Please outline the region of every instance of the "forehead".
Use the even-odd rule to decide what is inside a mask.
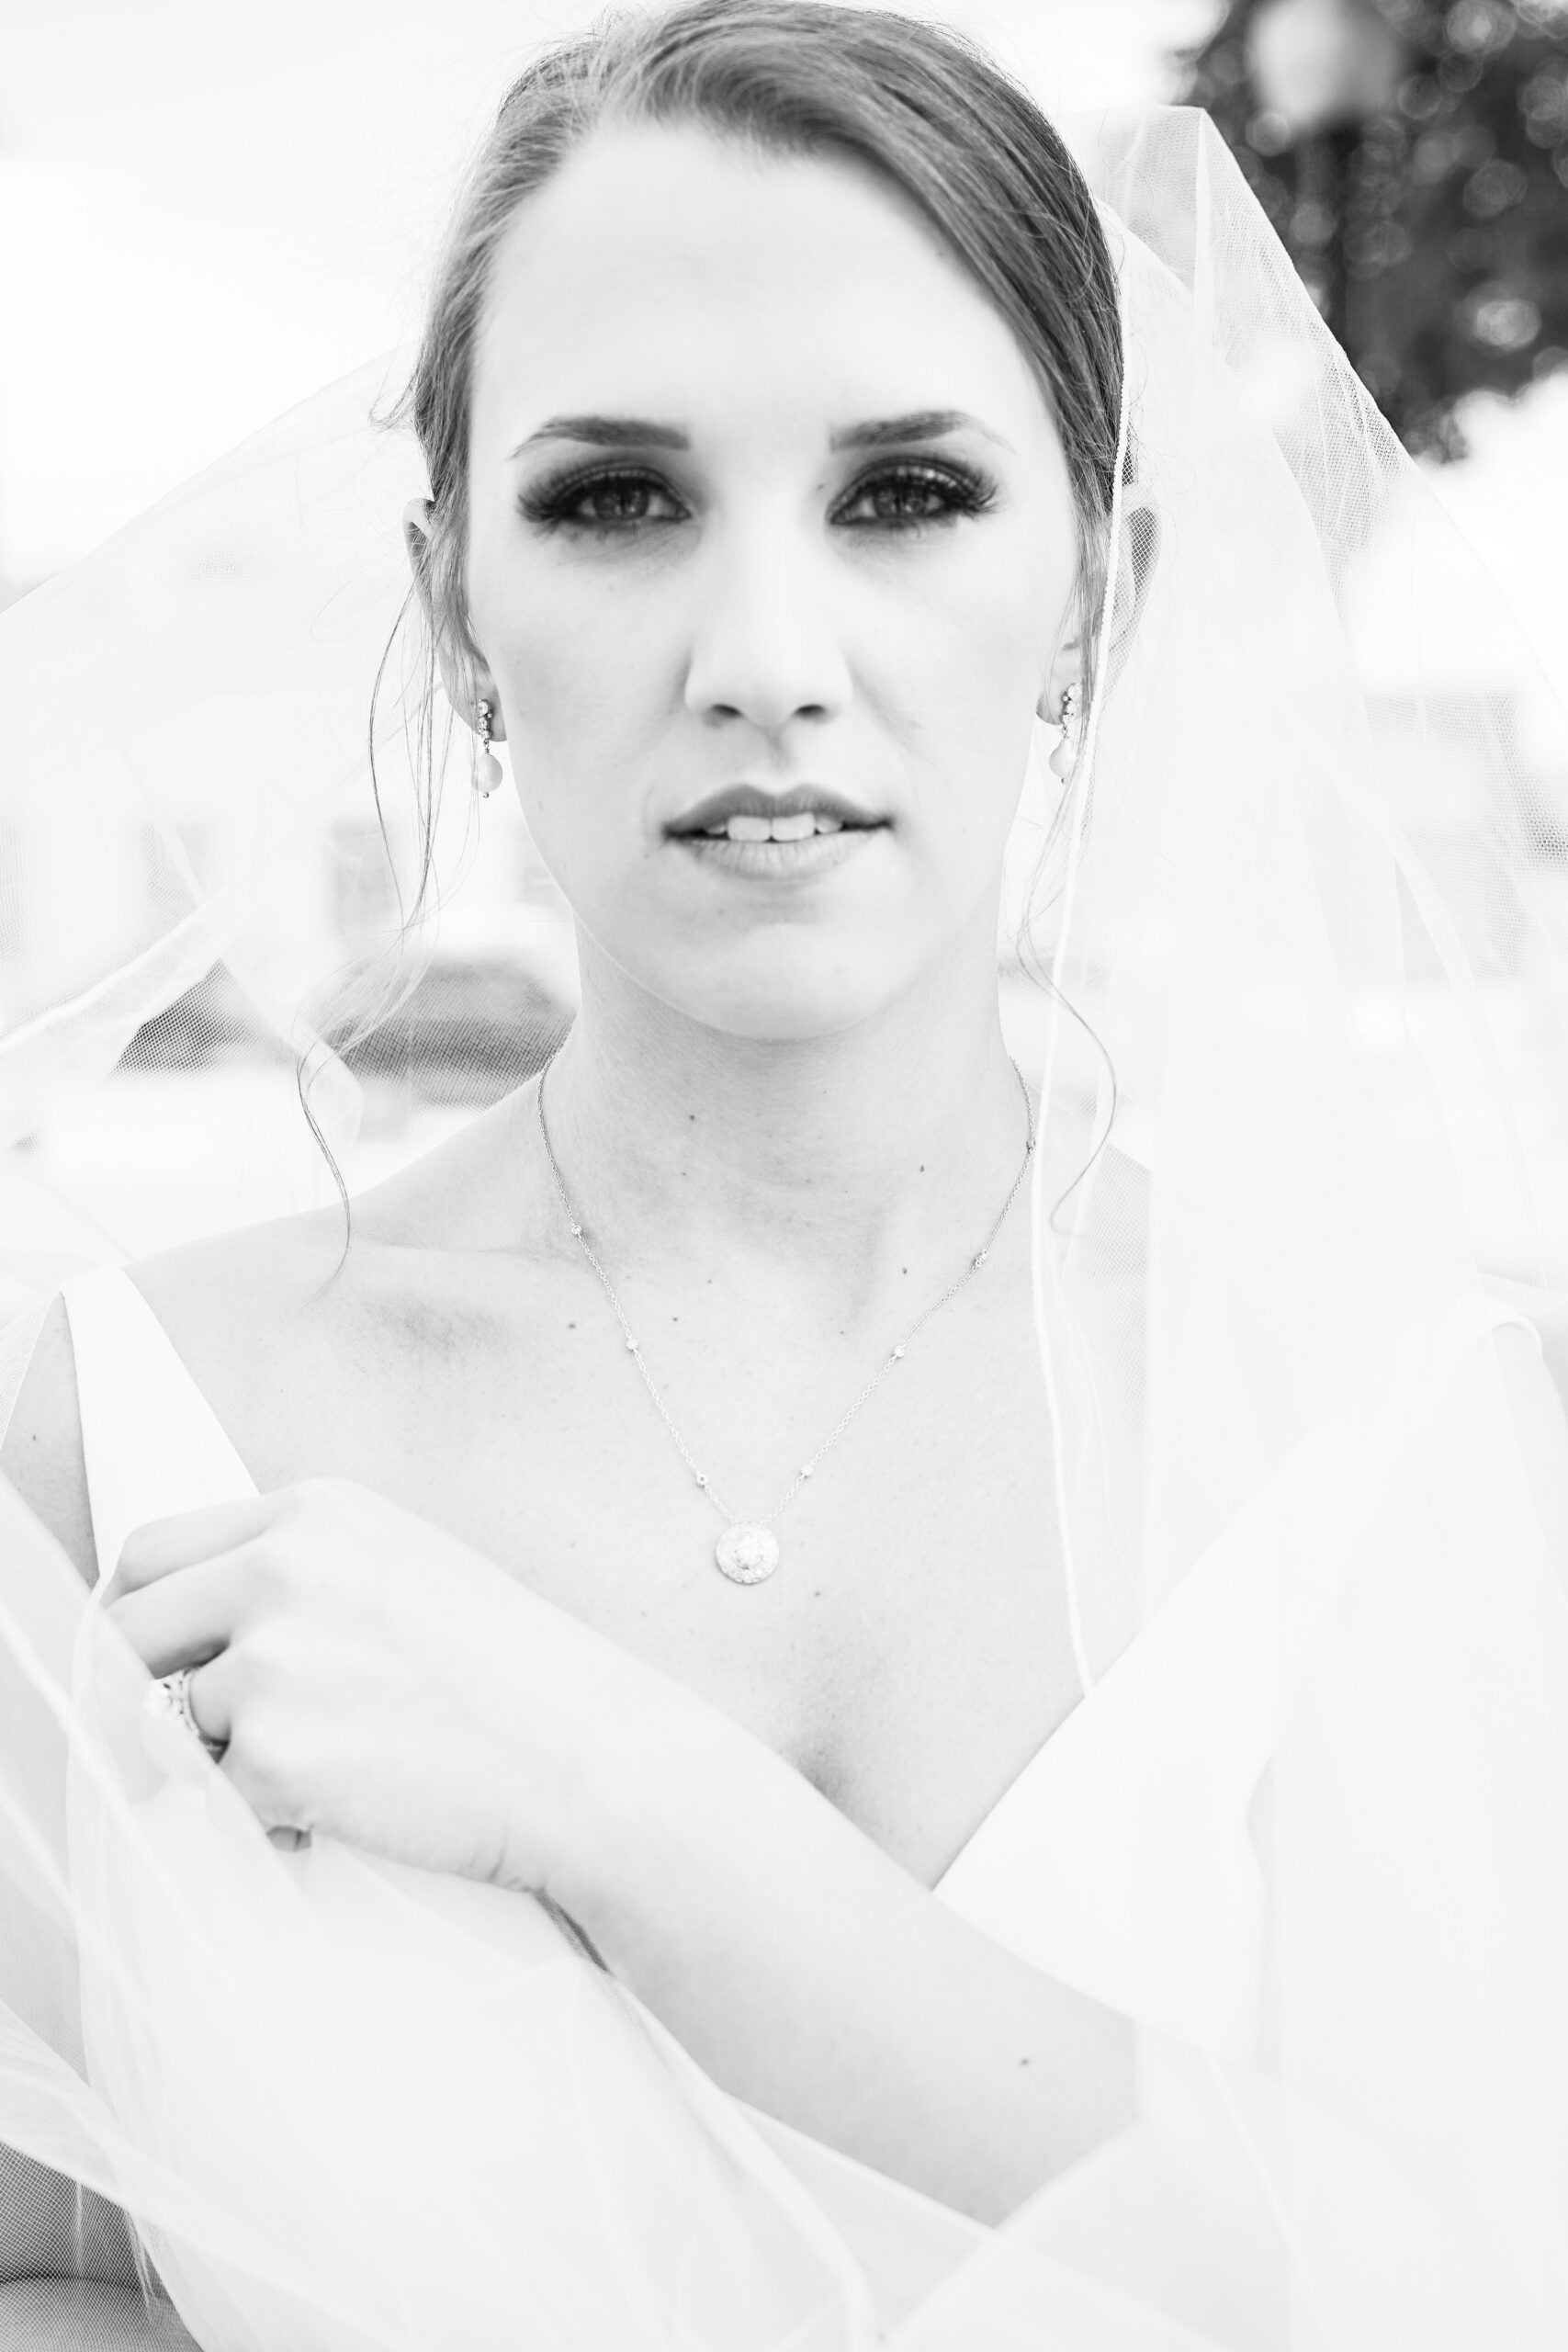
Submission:
[[[513,442],[549,413],[608,408],[667,417],[716,432],[761,415],[795,423],[942,407],[972,411],[1008,437],[1054,437],[1043,394],[1010,326],[909,198],[863,164],[837,154],[779,157],[693,127],[633,126],[598,132],[517,212],[494,256],[476,366],[473,425],[476,452],[503,434]]]

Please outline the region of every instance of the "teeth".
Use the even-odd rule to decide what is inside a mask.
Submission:
[[[781,816],[771,819],[741,814],[733,815],[724,826],[706,829],[710,837],[728,839],[735,842],[756,842],[773,841],[781,842],[803,841],[816,832],[835,832],[842,829],[842,820],[822,813],[806,811],[793,816]]]
[[[835,833],[843,829],[843,820],[820,811],[805,811],[797,814],[770,818],[737,813],[726,822],[705,827],[703,837],[749,842],[802,841],[816,833]]]

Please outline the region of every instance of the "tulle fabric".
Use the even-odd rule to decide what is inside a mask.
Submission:
[[[1001,1942],[1123,2013],[1138,2049],[1135,2117],[989,2231],[729,2099],[539,1904],[318,1845],[283,1856],[200,1752],[145,1744],[141,1673],[46,1532],[0,1495],[0,2141],[126,2210],[184,2322],[209,2352],[508,2346],[855,2347],[1387,2352],[1568,2341],[1568,1608],[1533,1507],[1485,1297],[1495,1276],[1550,1305],[1568,1282],[1563,952],[1551,919],[1551,761],[1433,659],[1455,630],[1524,677],[1516,632],[1337,351],[1205,119],[1162,110],[1076,129],[1117,253],[1129,359],[1125,473],[1090,723],[1064,801],[1031,776],[1010,864],[1008,957],[1046,968],[1037,1066],[1046,1105],[1032,1193],[1038,1324],[1084,1703],[1054,1737],[1030,1802],[998,1810],[941,1893]],[[107,1069],[137,1026],[222,958],[284,1035],[308,1036],[320,944],[289,894],[301,847],[366,804],[365,691],[402,594],[395,522],[412,461],[395,435],[366,429],[367,377],[265,435],[0,628],[8,829],[24,907],[58,854],[62,792],[101,920],[9,946],[0,1069],[19,1136]],[[412,825],[394,689],[378,766],[396,845]],[[148,887],[121,905],[109,845],[141,842]],[[65,676],[87,710],[73,743],[52,734]],[[17,1298],[48,1288],[24,1247],[8,1263]],[[1136,629],[1113,628],[1130,570],[1143,586]],[[353,1116],[347,1080],[317,1097],[329,1121]],[[11,1362],[26,1361],[37,1313],[13,1325]]]

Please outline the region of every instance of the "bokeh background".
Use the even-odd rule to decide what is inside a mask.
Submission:
[[[272,0],[265,11],[194,0],[57,0],[10,14],[0,85],[0,603],[26,594],[281,411],[414,333],[431,255],[463,165],[501,92],[535,42],[581,20],[581,8],[480,0]],[[985,39],[1062,113],[1161,97],[1210,110],[1363,378],[1511,601],[1540,667],[1499,673],[1455,635],[1453,687],[1494,698],[1528,741],[1550,687],[1568,695],[1568,0],[998,0],[943,11]],[[238,1207],[257,1214],[331,1193],[299,1114],[289,1057],[253,1027],[219,973],[202,983],[200,1026],[172,1012],[141,1033],[110,1083],[51,1104],[0,1165],[0,1251],[43,1260],[140,1253],[232,1218],[237,1203],[218,1178],[256,1123],[299,1144],[264,1153],[270,1188]],[[358,1185],[427,1145],[495,1090],[520,1030],[544,1053],[570,1011],[574,973],[561,910],[520,825],[497,800],[389,1054],[359,1053],[366,1115],[344,1171]],[[367,827],[299,887],[319,966],[369,957],[395,914]],[[4,997],[7,968],[67,969],[77,904],[67,859],[50,898],[0,893],[0,1035],[26,1011]],[[1561,892],[1565,845],[1547,826],[1538,845],[1543,884]],[[1568,796],[1568,775],[1542,775],[1542,806]]]

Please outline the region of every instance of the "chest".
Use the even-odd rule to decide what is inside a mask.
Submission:
[[[1066,1636],[1043,1392],[1029,1316],[979,1295],[918,1343],[857,1403],[878,1366],[852,1345],[795,1356],[723,1321],[649,1335],[642,1354],[676,1439],[600,1302],[546,1286],[493,1312],[431,1296],[322,1323],[296,1352],[288,1391],[252,1404],[249,1461],[265,1487],[319,1472],[355,1477],[461,1535],[535,1590],[719,1705],[806,1774],[860,1826],[931,1884],[1078,1697]],[[714,1546],[732,1519],[772,1521],[782,1558],[766,1581],[741,1587],[719,1573]],[[700,1489],[682,1446],[711,1482]]]

